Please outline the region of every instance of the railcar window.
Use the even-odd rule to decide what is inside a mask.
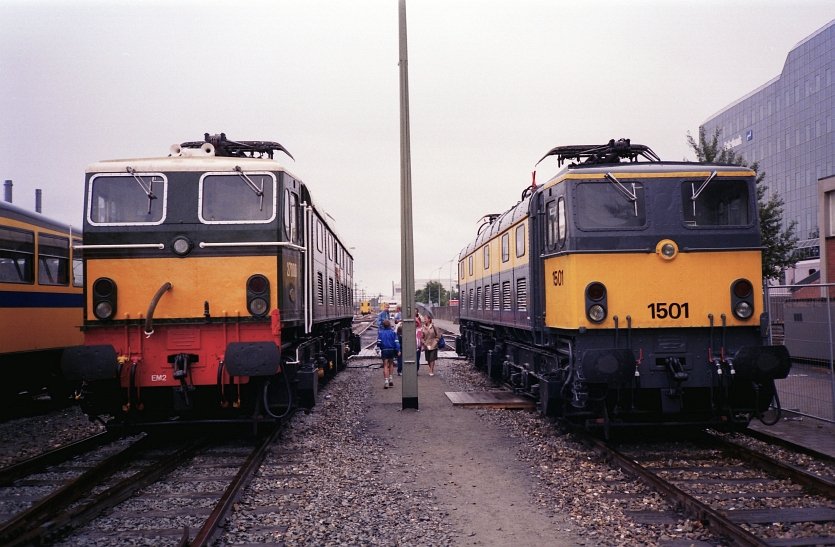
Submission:
[[[525,224],[517,226],[515,236],[516,256],[520,257],[524,256],[525,252]]]
[[[749,194],[747,181],[741,180],[733,180],[727,181],[715,179],[698,193],[698,190],[704,181],[688,181],[682,184],[682,197],[684,221],[687,226],[738,226],[750,224],[749,209]]]
[[[510,254],[509,245],[509,233],[504,233],[501,238],[501,250],[502,262],[508,262]]]
[[[97,225],[115,225],[160,224],[164,220],[167,195],[167,180],[162,174],[134,172],[123,174],[95,175],[91,178],[88,217],[89,223]]]
[[[622,184],[634,199],[627,197],[618,185],[608,182],[588,182],[578,184],[576,188],[577,204],[577,216],[578,226],[583,229],[639,228],[646,225],[645,197],[643,184],[634,182]]]
[[[11,283],[34,283],[34,233],[20,230],[0,228],[0,282]]]
[[[38,283],[44,285],[69,285],[69,239],[49,235],[39,234],[38,239]]]
[[[247,224],[254,223],[267,223],[275,220],[275,177],[269,173],[246,173],[246,178],[239,174],[207,173],[202,176],[200,183],[200,220],[205,223]]]

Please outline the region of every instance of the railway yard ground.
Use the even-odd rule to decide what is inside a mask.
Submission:
[[[418,376],[419,411],[401,408],[401,382],[395,377],[395,389],[384,389],[378,358],[368,350],[348,362],[348,367],[320,391],[318,404],[309,414],[296,414],[235,506],[214,544],[267,545],[661,545],[666,547],[724,545],[731,543],[711,532],[701,521],[683,516],[656,491],[604,460],[571,434],[531,411],[454,407],[446,393],[488,391],[497,389],[466,361],[442,351],[434,377],[421,365]],[[181,528],[194,525],[160,499],[148,519],[142,519],[147,502],[133,502],[99,517],[84,529],[54,541],[64,545],[179,545]],[[0,423],[0,467],[100,430],[98,425],[88,423],[76,407]],[[774,427],[755,427],[833,455],[834,425],[789,415]],[[201,488],[200,465],[178,472],[193,477],[188,493],[195,496]],[[168,533],[142,532],[168,510]],[[811,535],[835,540],[835,522],[821,524]],[[773,545],[796,545],[775,531]],[[454,334],[457,326],[437,319],[437,326]],[[833,481],[835,465],[822,472]],[[640,513],[654,518],[635,518]]]

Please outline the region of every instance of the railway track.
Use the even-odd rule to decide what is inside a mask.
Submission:
[[[835,545],[835,472],[831,466],[824,465],[823,475],[779,461],[758,451],[730,441],[722,437],[707,434],[696,441],[643,442],[630,445],[608,443],[599,439],[585,438],[603,457],[659,492],[679,511],[710,529],[716,536],[725,538],[734,545],[782,546]],[[631,512],[630,516],[638,523],[658,522],[675,518],[671,511],[642,510]]]
[[[3,521],[0,525],[0,544],[11,546],[66,542],[71,544],[100,541],[118,543],[125,538],[138,537],[161,544],[182,545],[207,545],[219,533],[232,506],[252,479],[282,429],[277,427],[270,434],[257,439],[213,439],[205,437],[193,437],[178,441],[158,435],[145,435],[137,438],[113,440],[104,434],[3,470]]]

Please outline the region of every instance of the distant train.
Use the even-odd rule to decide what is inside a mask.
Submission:
[[[205,140],[174,145],[168,157],[103,161],[89,166],[86,176],[83,249],[85,273],[84,345],[66,351],[63,365],[66,373],[78,383],[83,411],[92,416],[110,416],[109,425],[141,428],[174,422],[197,423],[273,423],[294,408],[314,405],[319,382],[343,368],[350,351],[358,351],[359,339],[352,334],[353,258],[321,210],[314,205],[309,188],[273,158],[275,152],[289,153],[277,142],[228,140],[224,135],[205,135]]]
[[[362,315],[367,315],[371,313],[371,306],[369,301],[368,300],[364,300],[360,303],[359,312]]]
[[[20,393],[39,395],[46,390],[55,399],[69,398],[69,392],[61,374],[60,359],[63,348],[82,343],[81,329],[83,300],[82,291],[83,280],[80,256],[73,251],[73,246],[81,243],[81,231],[37,213],[27,211],[6,202],[0,202],[0,376],[0,406],[10,402]]]
[[[567,160],[574,160],[544,185],[527,187],[518,203],[501,215],[493,215],[474,240],[459,255],[461,337],[457,349],[494,377],[537,399],[543,412],[592,428],[658,424],[698,424],[739,427],[765,412],[776,399],[774,380],[787,376],[791,362],[784,346],[767,346],[767,321],[761,278],[761,248],[754,171],[738,166],[661,161],[648,147],[622,140],[598,146],[559,146],[544,156],[556,156],[560,166]]]

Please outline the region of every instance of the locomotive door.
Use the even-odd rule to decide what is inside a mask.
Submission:
[[[304,242],[303,233],[304,226],[298,194],[295,188],[290,188],[289,183],[284,195],[285,201],[283,210],[285,239],[289,245],[284,248],[281,254],[282,259],[280,265],[280,280],[281,290],[279,291],[281,316],[283,322],[303,320],[304,303],[303,270],[303,261],[306,254],[305,248],[301,246]]]

